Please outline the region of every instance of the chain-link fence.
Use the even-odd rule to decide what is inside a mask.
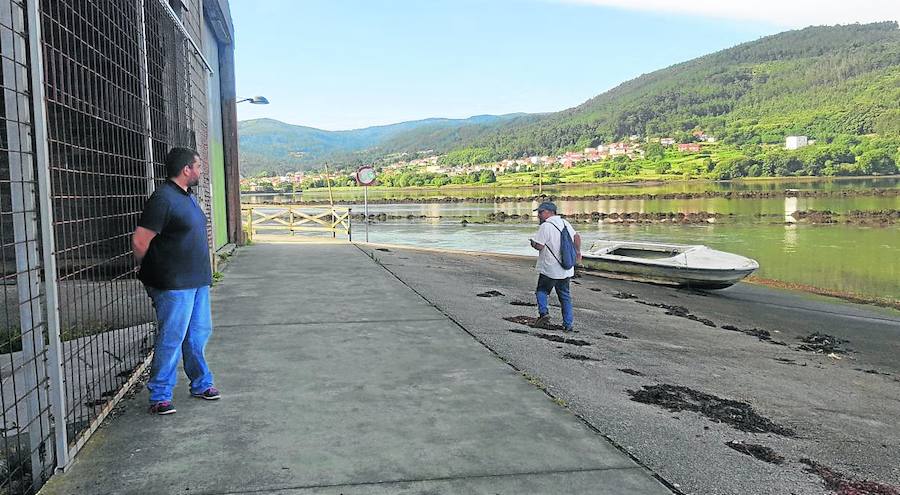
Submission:
[[[148,195],[165,176],[162,159],[171,146],[197,146],[194,119],[198,99],[192,92],[192,76],[203,64],[197,49],[167,3],[159,0],[0,0],[0,90],[0,267],[2,271],[3,307],[0,317],[0,391],[2,395],[2,445],[0,449],[0,494],[32,493],[80,447],[122,394],[126,385],[147,362],[154,340],[153,312],[143,287],[135,278],[130,239]]]
[[[78,439],[150,350],[152,312],[138,281],[134,280],[130,238],[149,190],[146,156],[146,123],[141,74],[142,35],[140,6],[132,2],[43,1],[42,20],[47,115],[49,131],[49,161],[55,237],[63,368],[66,398],[66,419],[71,439]]]
[[[2,64],[0,110],[0,212],[0,263],[2,267],[3,309],[0,324],[0,388],[2,392],[3,446],[0,486],[8,493],[26,493],[34,489],[52,470],[52,453],[47,449],[52,443],[50,428],[49,381],[45,364],[47,360],[45,302],[43,291],[41,246],[38,199],[38,179],[33,137],[34,133],[27,31],[26,5],[24,1],[0,0],[0,56]]]

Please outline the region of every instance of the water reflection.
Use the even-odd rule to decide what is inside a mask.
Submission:
[[[813,190],[865,189],[876,188],[900,188],[900,177],[888,177],[866,178],[841,177],[831,178],[782,178],[728,182],[694,181],[663,182],[647,184],[593,184],[544,186],[544,193],[550,196],[583,196],[609,194],[658,194],[712,192],[781,191],[786,189]],[[369,199],[433,198],[438,197],[467,198],[522,197],[534,197],[538,195],[538,188],[507,187],[449,188],[393,189],[369,188]],[[327,189],[311,189],[292,195],[269,195],[272,201],[279,202],[329,200]],[[334,190],[334,198],[340,201],[362,201],[363,188]],[[253,197],[258,195],[245,194],[245,201],[256,201]]]
[[[793,221],[788,215],[798,210],[829,210],[839,213],[846,213],[852,210],[881,210],[900,209],[900,196],[843,196],[815,198],[746,198],[738,199],[716,198],[667,199],[574,200],[558,201],[557,205],[563,214],[594,213],[630,213],[634,212],[653,213],[698,213],[703,212],[716,213],[754,222]],[[449,203],[369,204],[369,214],[405,215],[436,217],[464,217],[485,218],[489,213],[502,213],[533,216],[532,210],[538,206],[538,201],[522,202],[487,202],[462,201]],[[362,203],[352,203],[347,205],[353,208],[354,212],[363,212]]]
[[[796,252],[797,248],[798,239],[797,224],[785,224],[784,229],[783,245],[785,253],[792,253]]]

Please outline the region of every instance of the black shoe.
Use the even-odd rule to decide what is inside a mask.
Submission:
[[[219,390],[214,387],[211,387],[200,393],[191,393],[192,397],[201,398],[207,400],[217,400],[221,397]]]
[[[551,324],[549,315],[541,315],[530,325],[534,328],[545,329],[551,329]]]

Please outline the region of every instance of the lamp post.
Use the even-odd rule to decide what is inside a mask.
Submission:
[[[248,102],[252,104],[260,104],[265,105],[270,103],[267,98],[263,96],[253,96],[255,97],[238,99],[234,103]],[[249,237],[252,241],[252,215],[253,213],[251,208],[248,223]],[[293,184],[292,187],[296,187]]]
[[[254,104],[270,104],[267,98],[263,96],[253,96],[255,97],[241,99],[237,100],[236,103],[247,102]]]

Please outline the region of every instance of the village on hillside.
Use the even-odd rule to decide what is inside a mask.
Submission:
[[[390,163],[373,165],[379,174],[379,184],[398,186],[439,186],[453,184],[492,183],[500,176],[516,173],[541,171],[548,173],[547,183],[553,183],[553,171],[566,170],[612,160],[620,165],[645,158],[651,148],[660,153],[675,153],[686,156],[702,153],[717,142],[716,138],[699,129],[692,132],[690,142],[679,142],[673,137],[642,138],[634,134],[625,140],[585,148],[580,151],[570,151],[557,155],[539,155],[511,158],[489,163],[453,164],[444,159],[448,155],[436,155],[431,149],[420,153],[428,156],[410,159],[410,153],[399,154]],[[347,187],[357,185],[354,171],[347,169],[327,172],[323,168],[310,171],[298,171],[277,175],[263,174],[253,177],[240,177],[241,192],[254,193],[291,193],[311,188],[328,187]],[[815,144],[815,140],[810,139],[806,136],[786,136],[783,150],[794,150]],[[416,174],[432,178],[426,183],[392,183],[391,178],[402,174]],[[668,172],[668,164],[663,162],[664,168],[658,171],[663,174]],[[592,177],[598,179],[606,176],[596,172]],[[639,175],[639,169],[630,171]],[[622,166],[623,172],[628,167]]]

